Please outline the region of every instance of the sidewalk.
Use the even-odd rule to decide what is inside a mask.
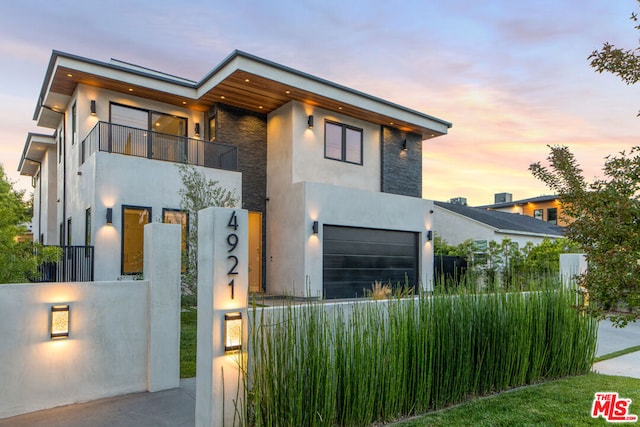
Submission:
[[[598,343],[596,353],[596,357],[633,347],[640,346],[640,322],[630,323],[624,328],[616,328],[608,321],[601,321],[599,326],[598,337]],[[619,357],[600,362],[594,364],[593,371],[602,374],[616,376],[623,376],[635,378],[640,378],[640,351]]]
[[[139,393],[65,406],[0,420],[0,427],[163,427],[191,427],[195,425],[195,378],[181,380],[180,388],[152,393]],[[596,357],[640,345],[640,322],[633,323],[624,328],[614,328],[609,321],[600,322]],[[640,352],[635,352],[624,356],[597,363],[593,367],[594,371],[602,374],[640,378]]]

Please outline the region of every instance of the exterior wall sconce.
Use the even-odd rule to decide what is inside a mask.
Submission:
[[[233,313],[225,313],[224,322],[224,345],[225,353],[235,352],[241,350],[242,346],[242,317],[240,312]]]
[[[319,225],[318,221],[314,221],[312,227],[313,234],[318,234],[319,230]]]
[[[106,223],[108,224],[112,224],[113,220],[113,209],[111,208],[107,208],[106,215]]]
[[[91,100],[90,105],[90,109],[92,117],[93,116],[95,116],[97,112],[96,101],[97,100]]]
[[[407,141],[405,138],[402,142],[402,150],[405,151],[407,150]]]
[[[309,114],[307,124],[308,124],[308,128],[313,128],[314,124],[314,116]]]
[[[50,337],[52,340],[57,339],[69,338],[69,305],[52,305],[50,313]]]
[[[427,239],[427,241],[432,241],[433,239],[433,232],[432,230],[428,230],[426,235]]]
[[[199,137],[200,135],[200,123],[195,122],[194,131],[195,135]]]

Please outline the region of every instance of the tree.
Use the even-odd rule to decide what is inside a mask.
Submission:
[[[237,207],[238,201],[233,192],[220,187],[219,182],[207,178],[204,174],[191,165],[178,165],[179,171],[183,187],[178,191],[181,198],[181,209],[188,214],[189,222],[189,228],[187,232],[187,250],[183,252],[183,263],[186,267],[183,276],[183,291],[189,295],[196,295],[197,289],[197,256],[198,234],[198,211],[210,207]]]
[[[591,303],[587,310],[596,315],[609,318],[620,326],[640,317],[640,147],[634,147],[628,153],[624,151],[615,156],[606,157],[603,169],[604,178],[587,183],[573,154],[565,146],[553,146],[548,158],[549,166],[542,166],[539,162],[532,164],[529,168],[533,175],[557,193],[563,206],[563,214],[574,219],[567,229],[566,236],[578,243],[585,254],[589,266],[587,272],[579,277],[580,284],[588,290]]]
[[[593,51],[588,58],[592,67],[599,73],[606,71],[619,76],[622,80],[628,84],[636,84],[640,78],[640,47],[633,49],[627,49],[617,48],[613,45],[609,43],[604,43],[602,49]],[[632,13],[630,18],[634,23],[638,23],[638,14]],[[640,30],[640,25],[635,25],[635,29]],[[640,0],[638,0],[638,4],[640,5]]]
[[[19,237],[25,234],[27,230],[24,224],[30,220],[31,204],[23,200],[24,190],[18,191],[13,188],[13,184],[7,177],[0,163],[0,283],[24,283],[33,278],[41,262],[55,260],[59,253],[54,250],[36,250],[36,245],[28,241],[22,241]]]

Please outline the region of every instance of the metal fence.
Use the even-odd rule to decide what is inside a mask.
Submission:
[[[54,246],[61,250],[61,257],[59,261],[55,262],[44,262],[39,266],[37,275],[32,282],[85,282],[94,280],[94,246]]]
[[[161,133],[104,122],[98,122],[81,144],[80,155],[80,164],[84,163],[95,150],[146,158],[220,169],[236,171],[238,164],[238,151],[236,146],[215,142],[209,142],[201,140]]]

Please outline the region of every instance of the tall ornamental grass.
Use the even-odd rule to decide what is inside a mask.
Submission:
[[[455,294],[325,305],[319,303],[266,310],[254,310],[251,338],[246,410],[250,423],[259,426],[335,426],[364,426],[436,409],[461,402],[473,396],[483,395],[549,379],[585,373],[590,370],[596,346],[597,322],[575,310],[576,294],[566,290],[547,290],[528,293],[499,293],[483,294],[462,292]]]

